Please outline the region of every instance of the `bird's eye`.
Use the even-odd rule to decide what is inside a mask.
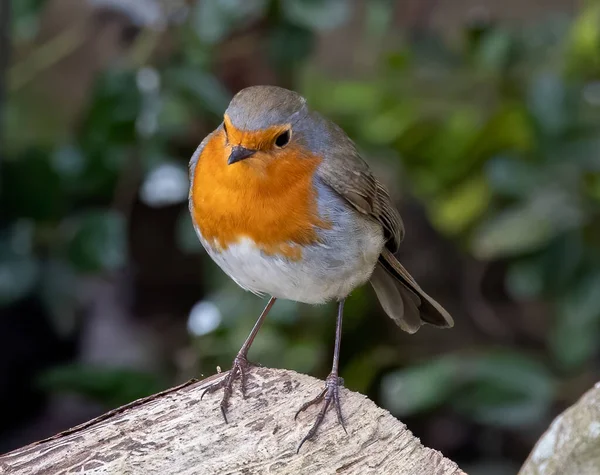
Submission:
[[[282,133],[276,138],[275,143],[276,146],[281,148],[288,144],[290,140],[290,132],[291,131],[287,130],[286,131]]]

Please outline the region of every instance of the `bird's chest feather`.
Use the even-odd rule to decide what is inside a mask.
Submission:
[[[259,153],[243,162],[227,165],[225,134],[216,133],[207,143],[198,160],[194,174],[190,206],[195,226],[203,241],[217,251],[224,251],[243,242],[250,243],[265,255],[284,257],[291,260],[300,260],[302,256],[302,247],[319,241],[318,228],[326,229],[330,224],[320,218],[317,203],[317,191],[314,185],[314,174],[320,161],[318,157],[298,156],[291,145],[287,154],[272,160],[268,155]]]
[[[217,134],[206,145],[195,168],[190,198],[190,206],[196,231],[210,256],[240,286],[251,291],[307,303],[320,303],[337,298],[342,298],[370,277],[384,242],[381,226],[358,214],[328,187],[314,177],[320,158],[305,155],[298,159],[290,155],[270,161],[259,156],[228,166],[223,148],[224,139]]]

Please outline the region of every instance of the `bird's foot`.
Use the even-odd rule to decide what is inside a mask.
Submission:
[[[311,406],[324,401],[313,425],[307,434],[300,443],[297,449],[297,454],[305,442],[313,438],[316,434],[319,427],[323,421],[326,413],[332,404],[335,408],[339,422],[347,435],[344,419],[342,415],[339,394],[339,389],[343,384],[343,379],[336,374],[332,373],[327,378],[325,388],[313,399],[303,404],[297,412],[294,418],[295,420],[300,413],[304,411]]]
[[[233,381],[239,377],[240,380],[242,396],[246,398],[246,387],[247,371],[253,366],[244,355],[238,353],[233,362],[232,367],[227,375],[222,379],[212,384],[206,388],[202,394],[201,399],[208,393],[212,393],[220,389],[223,389],[223,396],[220,403],[221,412],[226,423],[228,423],[227,416],[227,411],[229,404],[229,400],[232,394]]]

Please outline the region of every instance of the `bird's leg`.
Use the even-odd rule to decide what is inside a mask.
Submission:
[[[343,384],[343,380],[338,376],[339,362],[339,356],[341,343],[344,300],[341,300],[338,305],[338,311],[336,325],[336,331],[334,352],[332,369],[326,380],[325,388],[313,399],[303,404],[297,412],[294,419],[296,419],[298,415],[309,407],[322,401],[324,401],[323,405],[320,410],[313,425],[307,434],[300,443],[297,449],[297,454],[305,441],[312,439],[315,435],[324,418],[326,413],[332,403],[335,408],[338,420],[345,432],[347,433],[345,426],[344,419],[342,415],[339,394],[339,389]]]
[[[248,352],[265,319],[277,299],[272,296],[254,325],[249,335],[234,359],[232,366],[228,374],[222,379],[212,384],[206,388],[201,397],[201,400],[207,392],[211,393],[219,389],[223,388],[223,395],[220,406],[223,417],[226,423],[228,422],[226,415],[232,390],[232,386],[235,379],[239,376],[240,380],[242,394],[245,398],[245,389],[247,371],[252,365],[247,358]]]

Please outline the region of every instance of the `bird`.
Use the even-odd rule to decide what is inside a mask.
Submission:
[[[193,154],[189,164],[189,208],[196,233],[208,255],[240,287],[259,296],[271,297],[236,356],[227,375],[207,388],[205,393],[223,389],[220,407],[225,423],[234,381],[239,379],[244,396],[247,374],[253,365],[248,359],[248,352],[264,321],[278,298],[314,305],[337,301],[336,329],[332,368],[322,391],[314,398],[301,406],[295,416],[313,405],[321,405],[313,425],[298,446],[298,452],[306,441],[314,438],[329,409],[334,406],[340,426],[346,431],[340,400],[339,360],[345,300],[353,290],[370,282],[385,313],[404,331],[414,334],[424,323],[439,327],[451,327],[455,324],[449,313],[422,289],[395,256],[405,233],[402,219],[387,190],[360,155],[355,144],[339,126],[308,106],[305,98],[293,91],[272,85],[246,87],[233,96],[218,127],[204,138]]]

